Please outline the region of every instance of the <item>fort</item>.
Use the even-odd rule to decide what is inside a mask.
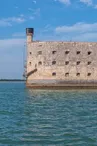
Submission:
[[[27,41],[27,59],[26,78],[26,83],[27,87],[36,88],[61,88],[59,89],[71,87],[72,88],[85,88],[83,87],[92,88],[97,88],[97,43],[95,42],[73,42],[53,41],[33,41],[34,29],[32,28],[28,28],[26,29]]]

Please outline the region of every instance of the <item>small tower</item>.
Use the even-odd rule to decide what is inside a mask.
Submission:
[[[34,28],[26,28],[27,41],[27,43],[31,43],[33,39],[34,32]]]

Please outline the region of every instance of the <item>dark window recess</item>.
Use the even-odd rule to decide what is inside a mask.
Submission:
[[[66,60],[65,65],[68,65],[69,63],[69,61],[67,61]]]
[[[52,54],[56,54],[57,51],[52,51]]]
[[[31,62],[29,62],[29,65],[31,65]]]
[[[89,51],[88,54],[89,55],[93,52]]]
[[[80,63],[80,61],[79,61],[75,64],[79,65]]]
[[[52,61],[52,65],[55,65],[56,63],[56,61]]]
[[[80,75],[80,73],[78,73],[75,75],[79,77]]]
[[[38,65],[42,65],[42,62],[40,61],[39,60]]]
[[[87,76],[91,76],[91,73],[88,73]]]
[[[52,76],[56,76],[56,72],[54,72],[53,71]]]
[[[76,54],[80,54],[82,52],[78,51],[77,50]]]
[[[42,45],[39,45],[40,48]]]
[[[90,62],[86,63],[89,65],[92,63]]]
[[[65,51],[65,54],[69,54],[70,51]]]
[[[65,73],[65,77],[69,77],[69,73]]]
[[[33,52],[30,52],[30,56],[32,53]]]
[[[42,53],[42,51],[38,51],[38,55],[41,55]]]

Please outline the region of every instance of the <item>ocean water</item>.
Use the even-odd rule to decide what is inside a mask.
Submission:
[[[31,90],[26,89],[24,83],[14,83],[8,82],[10,83],[0,83],[0,146],[97,146],[97,91],[95,90],[90,91],[84,90],[61,91],[51,91],[47,90],[43,91],[39,90]]]

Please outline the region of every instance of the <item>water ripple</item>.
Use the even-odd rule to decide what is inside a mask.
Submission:
[[[47,90],[49,91],[34,90],[36,91],[25,89],[24,83],[1,83],[0,86],[0,146],[22,146],[20,145],[27,146],[65,146],[97,146],[97,92],[96,90],[92,91],[80,91],[82,90],[74,91],[53,91]]]

